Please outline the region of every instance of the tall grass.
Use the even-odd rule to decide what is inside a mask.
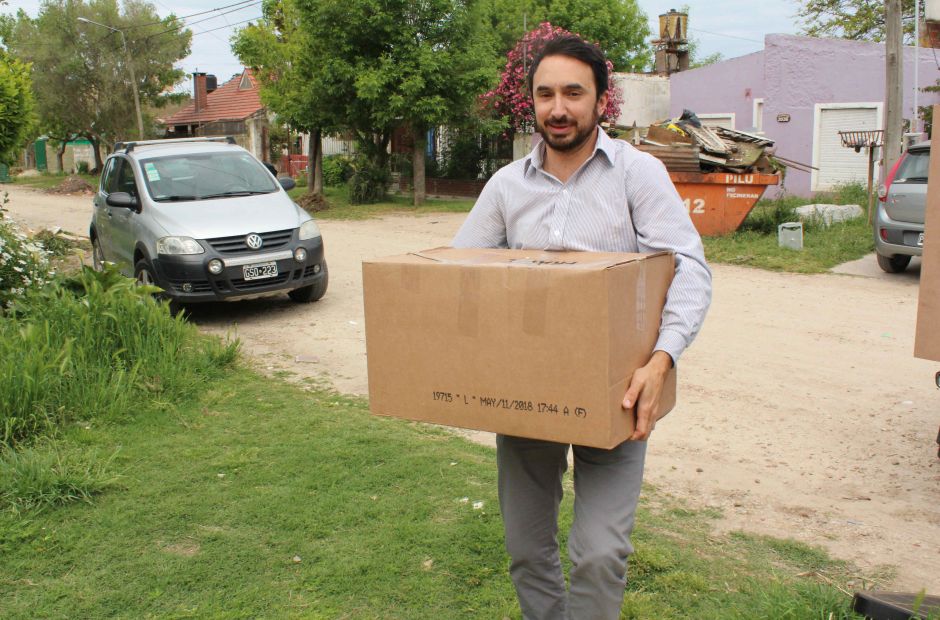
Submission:
[[[148,290],[137,287],[112,269],[99,274],[85,267],[75,278],[60,281],[58,285],[31,292],[13,306],[11,313],[0,321],[0,444],[13,447],[43,436],[54,435],[56,427],[71,420],[110,417],[135,411],[141,398],[182,398],[218,369],[234,360],[239,345],[202,337],[180,317],[172,318],[165,305],[155,301]]]
[[[116,452],[107,458],[100,457],[97,450],[63,446],[49,441],[41,445],[17,450],[0,447],[0,510],[20,513],[80,501],[90,503],[93,496],[113,485],[118,477],[110,472],[110,466]]]

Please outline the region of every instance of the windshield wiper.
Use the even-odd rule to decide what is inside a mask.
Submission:
[[[199,199],[194,195],[170,195],[168,196],[162,196],[155,199],[158,201],[191,201]]]
[[[271,191],[249,190],[241,190],[237,191],[230,191],[206,195],[199,197],[202,199],[207,199],[227,197],[231,197],[248,196],[260,194],[266,194],[271,193]]]

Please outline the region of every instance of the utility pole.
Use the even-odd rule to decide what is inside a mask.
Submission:
[[[132,90],[135,106],[136,117],[140,141],[145,138],[137,83],[132,61],[127,46],[126,38],[123,30],[106,25],[83,17],[78,17],[77,21],[94,25],[99,26],[120,34],[123,46],[127,66],[130,74]]]
[[[885,117],[883,156],[883,174],[886,175],[900,156],[901,148],[903,113],[902,107],[903,97],[902,85],[903,81],[903,60],[901,6],[901,0],[885,0],[886,38],[886,66]]]

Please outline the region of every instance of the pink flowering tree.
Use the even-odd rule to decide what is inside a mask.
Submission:
[[[547,42],[559,36],[573,34],[563,28],[554,26],[548,22],[543,22],[535,29],[525,34],[507,55],[507,61],[496,88],[484,94],[482,98],[484,108],[490,110],[495,117],[508,117],[511,129],[520,132],[532,131],[535,124],[531,98],[527,88],[526,73],[533,60]],[[613,65],[608,59],[607,64],[609,80],[608,104],[603,116],[608,119],[616,119],[619,115],[623,95],[613,82]]]

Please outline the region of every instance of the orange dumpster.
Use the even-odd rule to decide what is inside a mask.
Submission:
[[[763,193],[768,185],[775,185],[779,183],[779,176],[775,174],[745,173],[740,174],[720,172],[716,173],[670,172],[670,176],[691,217],[693,223],[700,234],[704,236],[718,236],[728,234],[738,229]]]

